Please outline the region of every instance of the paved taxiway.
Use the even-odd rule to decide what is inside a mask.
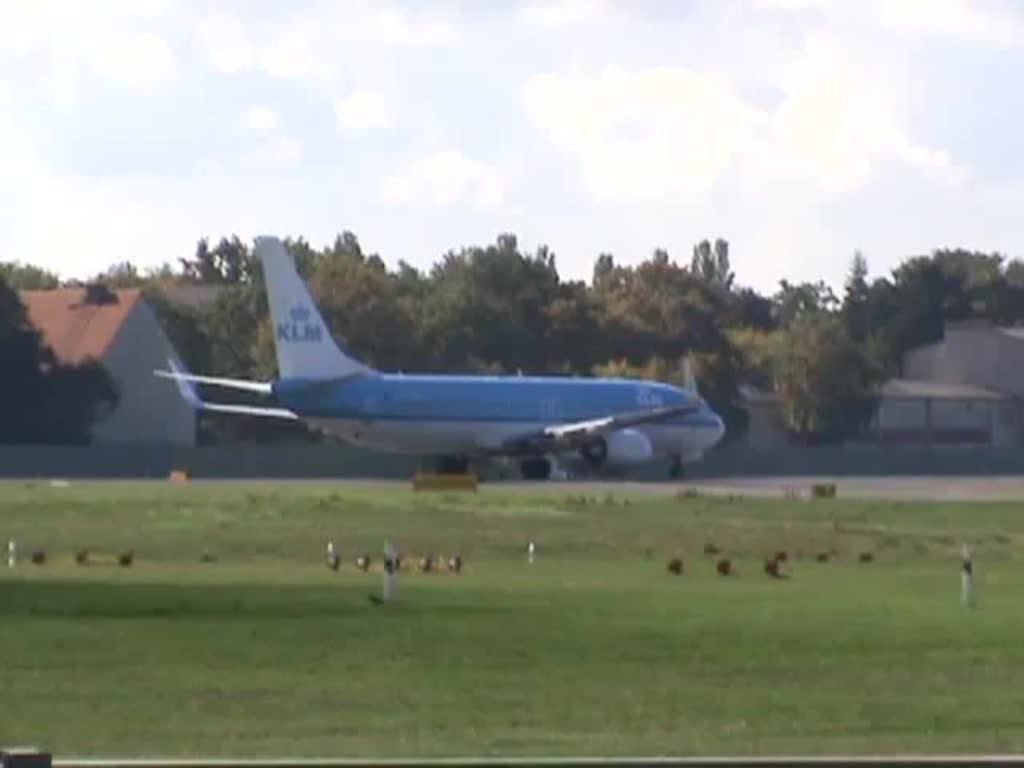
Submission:
[[[1016,476],[957,476],[791,477],[754,477],[699,479],[677,482],[645,482],[578,479],[549,481],[540,483],[517,480],[490,481],[481,485],[483,492],[493,489],[587,495],[613,493],[674,495],[692,489],[699,493],[711,495],[733,495],[766,498],[783,498],[796,494],[806,497],[815,483],[834,482],[837,486],[837,496],[844,498],[907,500],[993,501],[1024,500],[1024,475]],[[276,478],[197,479],[190,484],[218,483],[276,484],[319,483],[358,486],[409,488],[409,481],[345,478],[280,479]],[[114,482],[149,482],[166,483],[166,480],[91,480],[69,479],[71,484]]]

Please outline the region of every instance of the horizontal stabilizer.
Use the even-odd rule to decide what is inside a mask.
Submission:
[[[263,407],[243,405],[211,403],[203,401],[198,401],[196,407],[201,410],[212,412],[225,413],[237,415],[245,415],[292,420],[298,420],[298,415],[287,409],[281,408]]]
[[[188,374],[175,371],[168,371],[158,370],[153,373],[159,377],[181,381],[216,386],[268,395],[272,394],[272,386],[269,382],[265,382],[199,375]]]
[[[201,400],[193,387],[193,383],[204,383],[266,394],[271,394],[271,388],[269,383],[191,375],[183,373],[173,359],[168,359],[168,363],[172,371],[154,371],[157,376],[175,381],[183,398],[195,410],[293,420],[298,419],[297,414],[285,408],[253,406],[240,404],[229,404],[211,403]]]

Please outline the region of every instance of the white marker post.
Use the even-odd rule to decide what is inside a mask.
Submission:
[[[533,564],[535,555],[535,543],[531,540],[528,544],[528,560],[530,564]]]
[[[973,579],[973,563],[967,545],[964,543],[962,553],[961,580],[961,595],[962,603],[967,606],[973,608],[975,605],[975,599]]]
[[[14,539],[8,541],[8,567],[13,569],[16,565],[16,543]]]
[[[337,570],[340,563],[340,559],[336,552],[333,542],[329,540],[327,544],[327,565],[333,570]]]
[[[395,549],[391,542],[389,541],[385,543],[384,554],[384,570],[383,593],[382,597],[385,602],[391,601],[394,597],[396,586],[396,582],[398,566]]]

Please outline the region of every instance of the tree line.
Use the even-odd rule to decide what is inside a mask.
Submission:
[[[365,253],[355,234],[345,231],[321,249],[300,238],[286,242],[334,334],[359,358],[385,371],[640,376],[682,382],[684,358],[689,357],[702,393],[725,418],[731,436],[742,434],[745,424],[740,388],[748,385],[776,393],[784,421],[797,440],[838,442],[862,431],[874,409],[873,393],[885,378],[897,375],[907,350],[940,339],[946,322],[982,318],[1004,325],[1024,321],[1024,262],[962,249],[942,249],[907,259],[889,275],[870,278],[865,257],[855,253],[840,296],[826,284],[782,282],[770,296],[741,285],[732,269],[727,240],[701,240],[682,261],[660,248],[639,264],[623,265],[607,252],[596,257],[590,282],[561,279],[553,252],[544,245],[527,252],[512,234],[500,234],[492,244],[450,250],[427,271],[402,262],[390,270],[379,255]],[[176,264],[142,271],[128,261],[113,266],[93,279],[111,286],[142,288],[189,369],[225,376],[266,379],[276,374],[272,332],[259,264],[247,243],[232,235],[213,242],[204,238]],[[15,289],[55,287],[64,283],[55,275],[27,264],[0,264],[0,283],[16,303]],[[294,436],[296,427],[242,420],[207,422],[210,438]],[[214,299],[198,306],[175,300],[171,288],[183,285],[217,286]],[[14,360],[7,326],[27,332],[17,313],[0,313],[0,359]],[[96,388],[97,405],[82,418],[110,405],[112,393]],[[25,360],[19,364],[52,373],[54,362]],[[1,422],[0,440],[9,442],[10,428]]]

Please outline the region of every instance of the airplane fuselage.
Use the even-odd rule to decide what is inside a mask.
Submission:
[[[311,424],[346,441],[376,449],[409,454],[442,454],[465,455],[500,452],[506,441],[555,423],[583,421],[617,413],[693,403],[695,395],[669,385],[651,381],[558,377],[410,375],[376,373],[348,381],[328,384],[299,379],[283,379],[274,383],[274,395],[280,403]],[[636,428],[646,436],[655,456],[695,460],[720,439],[724,430],[720,418],[698,397],[695,410],[685,415]]]
[[[641,465],[654,459],[670,458],[672,475],[678,475],[684,462],[697,460],[725,433],[722,421],[700,397],[686,363],[687,385],[682,389],[660,382],[602,378],[497,376],[410,375],[381,373],[357,360],[333,338],[283,242],[277,237],[258,237],[254,249],[263,267],[280,379],[270,382],[185,374],[169,359],[170,371],[157,371],[155,375],[176,380],[184,399],[198,410],[236,415],[301,421],[343,440],[382,451],[438,456],[440,472],[462,472],[470,462],[482,458],[518,459],[524,478],[548,478],[555,462],[575,457],[595,468],[622,468]],[[195,393],[195,384],[214,386],[275,398],[275,406],[204,401]]]

